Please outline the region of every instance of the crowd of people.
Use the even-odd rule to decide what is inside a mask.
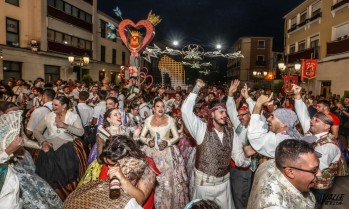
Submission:
[[[145,89],[137,85],[136,78],[131,77],[128,83],[123,85],[110,84],[106,81],[87,84],[77,81],[64,81],[59,79],[54,83],[39,78],[33,82],[27,82],[21,79],[0,83],[0,139],[2,146],[0,152],[0,206],[6,208],[128,208],[184,209],[207,208],[217,209],[299,208],[320,208],[324,197],[331,191],[336,177],[348,175],[349,107],[349,98],[334,94],[329,98],[313,95],[297,85],[293,85],[291,94],[275,94],[269,89],[252,89],[236,80],[225,86],[207,86],[204,81],[198,79],[195,86],[183,89],[179,86],[173,89],[169,86]],[[118,199],[109,199],[109,179],[115,177],[119,179],[122,192]]]

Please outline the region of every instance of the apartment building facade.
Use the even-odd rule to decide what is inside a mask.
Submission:
[[[306,0],[284,16],[285,55],[288,65],[299,61],[302,59],[318,59],[318,65],[316,78],[309,81],[305,80],[305,88],[312,91],[316,94],[323,95],[327,97],[331,94],[338,94],[343,95],[344,91],[349,91],[349,83],[347,80],[347,75],[349,72],[349,0]]]
[[[273,54],[272,50],[273,46],[273,37],[240,37],[233,45],[229,50],[229,54],[240,50],[244,58],[232,59],[228,60],[227,69],[227,79],[230,80],[234,79],[238,79],[242,82],[251,84],[265,80],[270,80],[274,77],[273,66]]]
[[[0,2],[0,21],[4,23],[5,27],[0,28],[0,79],[7,80],[11,77],[20,78],[27,80],[33,80],[38,77],[42,77],[47,81],[54,81],[60,78],[64,80],[70,79],[75,80],[81,79],[84,74],[90,74],[94,80],[100,80],[107,76],[113,81],[117,81],[121,65],[125,65],[129,57],[129,53],[127,49],[123,44],[117,32],[118,21],[102,12],[97,10],[97,0],[44,0],[40,1],[30,0],[6,0]],[[89,64],[82,65],[82,62],[75,62],[85,56],[89,57]],[[68,60],[68,56],[72,56],[76,59],[72,65]],[[111,23],[117,28],[112,32],[107,23]],[[110,32],[117,36],[109,37]]]

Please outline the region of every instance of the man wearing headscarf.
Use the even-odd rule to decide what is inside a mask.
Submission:
[[[321,203],[324,196],[329,193],[330,188],[331,189],[336,175],[338,176],[347,175],[347,167],[340,150],[336,142],[336,138],[330,133],[331,127],[334,123],[332,118],[328,115],[322,112],[318,112],[310,119],[309,113],[306,106],[301,97],[301,87],[297,85],[293,85],[293,89],[295,96],[295,106],[296,112],[300,119],[300,122],[303,128],[304,132],[310,134],[313,140],[307,140],[307,142],[311,143],[313,147],[316,152],[320,153],[321,157],[319,158],[320,162],[319,168],[320,168],[322,174],[321,176],[317,176],[317,180],[313,189],[312,190],[315,195],[316,199],[316,208],[321,208]]]
[[[232,198],[229,179],[230,178],[229,167],[230,159],[233,159],[237,166],[244,167],[248,166],[250,159],[245,157],[245,156],[238,136],[233,129],[226,126],[227,112],[225,104],[214,101],[210,106],[209,104],[208,122],[206,123],[201,120],[194,114],[193,110],[197,96],[200,90],[205,84],[202,80],[197,80],[196,85],[183,104],[181,109],[183,121],[188,130],[196,141],[197,145],[196,161],[194,171],[194,180],[193,199],[207,199],[219,201],[223,209],[235,209],[235,208]]]
[[[265,95],[261,95],[258,99],[254,108],[253,113],[251,116],[250,123],[247,134],[250,144],[254,150],[260,154],[269,158],[275,158],[275,149],[279,143],[286,139],[301,139],[303,136],[297,131],[296,126],[299,122],[297,116],[295,112],[289,109],[285,108],[279,108],[273,111],[266,121],[261,120],[261,114],[263,105],[267,104],[273,97],[273,92],[269,97]]]

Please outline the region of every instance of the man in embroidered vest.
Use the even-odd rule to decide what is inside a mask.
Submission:
[[[323,197],[328,193],[330,188],[332,187],[337,170],[338,164],[341,158],[341,151],[336,143],[333,135],[329,133],[333,124],[332,118],[324,113],[320,112],[317,113],[310,119],[305,103],[301,100],[301,87],[294,84],[293,89],[295,96],[295,109],[298,116],[303,129],[304,133],[308,133],[313,136],[313,140],[306,140],[314,146],[315,151],[321,154],[320,161],[320,169],[322,172],[322,176],[317,177],[316,185],[314,186],[313,193],[315,194],[317,202],[316,203],[316,208],[321,208],[321,202]]]
[[[247,137],[247,129],[250,119],[251,113],[255,105],[255,101],[250,98],[248,92],[248,88],[246,84],[244,86],[241,90],[241,94],[245,99],[247,104],[245,104],[237,111],[236,104],[232,95],[236,92],[240,82],[239,80],[232,81],[228,92],[227,107],[227,112],[235,128],[236,133],[238,137],[243,145],[247,145],[249,143]],[[231,159],[230,175],[230,179],[233,199],[236,209],[246,209],[252,181],[252,174],[257,168],[258,159],[252,156],[250,165],[245,167],[240,167],[236,166],[234,161]]]
[[[314,186],[316,177],[321,175],[319,168],[319,161],[312,146],[308,143],[304,141],[295,139],[288,139],[279,143],[275,152],[275,159],[269,160],[261,165],[257,169],[248,203],[248,209],[282,208],[293,209],[313,209],[315,205],[315,196],[310,192],[310,188]]]
[[[250,159],[245,157],[242,145],[237,135],[233,129],[226,126],[227,114],[225,104],[214,101],[209,107],[209,118],[207,123],[201,121],[199,117],[195,116],[193,110],[196,99],[200,90],[205,84],[203,81],[198,79],[196,85],[183,104],[181,109],[183,120],[188,130],[197,143],[197,148],[196,159],[193,178],[194,180],[193,199],[208,199],[217,201],[223,209],[234,209],[235,207],[232,199],[229,178],[230,178],[229,167],[230,159],[232,158],[237,166],[246,167],[250,164]]]

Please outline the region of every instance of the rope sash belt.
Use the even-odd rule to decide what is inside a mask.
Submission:
[[[200,171],[195,168],[194,167],[194,171],[195,185],[202,186],[213,186],[218,185],[230,180],[230,173],[228,172],[225,176],[221,177],[217,177],[208,175]]]

